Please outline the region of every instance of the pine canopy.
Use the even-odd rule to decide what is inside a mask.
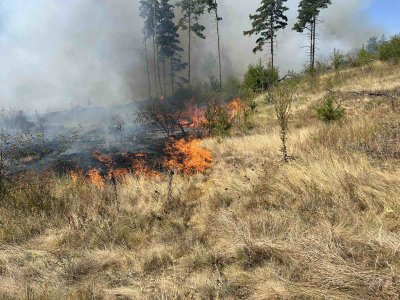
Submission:
[[[250,15],[250,19],[252,20],[252,29],[244,32],[244,35],[249,35],[258,34],[262,35],[256,41],[257,46],[253,50],[254,53],[258,52],[263,50],[264,45],[269,42],[273,42],[273,40],[276,36],[277,31],[286,27],[288,19],[285,13],[288,9],[284,4],[287,0],[262,0],[261,5],[257,10],[255,15]]]
[[[301,0],[299,4],[298,14],[298,22],[294,25],[293,29],[299,32],[302,32],[307,28],[308,24],[312,24],[314,22],[314,18],[318,16],[321,10],[326,8],[331,4],[331,0]]]

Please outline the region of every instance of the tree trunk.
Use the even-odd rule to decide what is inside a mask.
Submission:
[[[173,96],[174,94],[174,81],[175,77],[174,79],[175,76],[173,68],[172,58],[171,57],[170,61],[171,77],[171,92]]]
[[[158,79],[158,83],[160,94],[162,97],[163,95],[163,91],[161,85],[160,65],[159,59],[160,57],[159,56],[158,43],[156,43],[157,38],[157,34],[155,31],[153,34],[153,39],[154,55],[154,59],[155,67]],[[154,6],[153,16],[153,28],[157,27],[156,26],[156,24],[154,21],[156,19],[157,11],[156,6]],[[157,63],[156,61],[157,59]]]
[[[162,88],[161,80],[160,63],[159,55],[158,46],[157,47],[157,58],[158,56],[157,65],[157,71],[158,75],[159,87],[161,94],[162,97],[164,94],[164,92]]]
[[[314,71],[315,68],[315,61],[316,45],[316,25],[317,19],[315,15],[314,17],[313,38],[313,60],[312,67]]]
[[[165,68],[166,68],[165,63],[165,59],[164,55],[162,59],[163,67],[163,82],[164,92],[164,96],[167,96],[165,95],[166,93],[166,72]]]
[[[313,40],[314,35],[313,32],[313,25],[311,22],[310,27],[310,46],[309,50],[310,60],[310,66],[309,64],[310,72],[314,71],[313,70],[313,43],[314,45]]]
[[[191,13],[189,13],[188,18],[188,85],[191,86]]]
[[[271,67],[273,70],[274,66],[274,36],[273,19],[273,14],[271,14],[270,19],[270,25],[271,41],[270,45],[271,47],[270,51],[271,59]]]
[[[215,8],[215,13],[217,25],[217,34],[218,52],[219,70],[219,75],[220,87],[222,87],[222,72],[221,57],[220,40],[219,23],[219,19],[217,5],[217,0],[215,0],[216,10]]]
[[[145,53],[146,65],[147,71],[147,75],[148,87],[149,99],[152,99],[151,88],[150,77],[149,68],[149,64],[147,50],[147,40],[145,37],[144,41]]]
[[[289,155],[288,155],[286,143],[287,139],[286,133],[286,129],[281,129],[281,133],[280,136],[282,144],[282,146],[281,151],[283,155],[283,159],[286,163],[289,162]]]
[[[155,34],[153,34],[153,42],[152,40],[153,46],[153,55],[154,71],[154,76],[155,90],[156,95],[157,93],[157,68],[156,51]],[[161,94],[161,89],[160,92]]]

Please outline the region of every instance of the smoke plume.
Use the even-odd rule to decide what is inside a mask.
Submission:
[[[0,107],[35,109],[43,111],[61,109],[76,105],[107,105],[147,98],[143,44],[142,39],[142,20],[138,14],[139,0],[120,0],[116,1],[96,0],[71,0],[67,1],[45,0],[5,0],[0,5],[0,64],[2,68],[0,75]],[[370,24],[368,17],[363,11],[368,1],[362,0],[336,0],[333,5],[324,12],[321,17],[318,57],[328,57],[335,47],[344,51],[361,46],[369,36],[383,33],[381,29],[374,24]],[[259,58],[266,60],[266,55],[252,55],[255,38],[244,37],[242,32],[250,27],[249,14],[254,12],[259,5],[260,0],[220,0],[221,27],[223,60],[223,77],[241,76],[249,63],[256,62]],[[306,37],[292,31],[291,28],[296,18],[298,1],[288,0],[290,25],[278,37],[279,48],[277,58],[281,72],[301,69],[307,60],[305,52],[301,47],[307,44]],[[198,80],[203,80],[212,74],[217,75],[216,64],[217,60],[215,26],[211,17],[204,17],[203,21],[207,28],[207,40],[196,40],[193,49],[193,69]]]

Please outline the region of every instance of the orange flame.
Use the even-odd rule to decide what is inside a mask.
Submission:
[[[129,169],[121,168],[117,168],[119,169],[110,169],[107,175],[108,180],[109,179],[113,179],[120,182],[125,182],[125,177],[131,173]]]
[[[70,170],[69,173],[69,175],[72,181],[75,183],[78,181],[80,176],[79,176],[78,172],[76,172],[72,170]]]
[[[181,124],[183,127],[192,128],[199,128],[205,125],[206,124],[205,111],[205,110],[200,108],[196,103],[194,98],[192,98],[186,105],[186,110],[183,114],[183,120],[181,120]]]
[[[99,152],[100,151],[96,151],[92,154],[95,159],[96,159],[101,163],[109,168],[111,168],[113,164],[113,160],[111,156],[109,155],[104,155]]]
[[[200,140],[196,139],[192,139],[186,142],[183,138],[179,140],[175,141],[171,144],[167,144],[166,149],[169,159],[164,159],[163,166],[171,170],[177,170],[183,174],[188,175],[192,175],[198,173],[203,173],[207,170],[212,167],[212,161],[213,159],[212,154],[209,150],[205,149],[200,146]]]
[[[125,159],[130,161],[132,166],[133,173],[134,175],[139,177],[143,176],[148,178],[152,178],[156,177],[160,175],[160,173],[154,170],[153,170],[146,165],[146,159],[148,154],[139,152],[137,153],[123,153],[122,155]]]
[[[243,106],[241,102],[240,98],[236,98],[234,99],[226,105],[227,108],[230,112],[230,118],[231,120],[235,118],[235,117],[239,115],[239,113],[243,110]]]
[[[88,176],[91,183],[95,186],[100,189],[103,189],[105,186],[104,180],[100,174],[99,170],[95,169],[92,169],[87,172],[87,176]]]
[[[147,178],[152,178],[156,177],[160,175],[157,171],[150,169],[146,164],[145,160],[143,159],[136,159],[132,161],[132,166],[135,171],[134,172],[135,175],[139,177],[143,176]]]

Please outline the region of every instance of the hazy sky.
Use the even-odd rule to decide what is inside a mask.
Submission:
[[[146,97],[143,51],[141,36],[142,21],[138,16],[138,0],[3,0],[0,5],[0,102],[0,107],[52,110],[91,103],[98,105],[113,104]],[[400,0],[333,0],[334,4],[323,13],[320,27],[319,58],[328,57],[335,47],[345,51],[361,46],[370,35],[395,34],[400,28],[398,14],[400,7]],[[242,31],[249,29],[250,23],[247,16],[258,7],[260,0],[220,0],[221,15],[224,19],[221,25],[223,50],[224,76],[235,75],[240,77],[248,64],[256,61],[260,58],[266,59],[265,55],[254,56],[251,51],[254,45],[254,38],[243,37]],[[308,61],[302,46],[306,45],[306,38],[290,29],[296,19],[298,0],[288,0],[290,25],[279,37],[278,61],[281,71],[285,72],[290,69],[299,70]],[[195,41],[193,53],[195,57],[194,66],[198,78],[205,78],[215,72],[216,58],[215,36],[209,19],[202,20],[210,29],[207,33],[208,41]]]

